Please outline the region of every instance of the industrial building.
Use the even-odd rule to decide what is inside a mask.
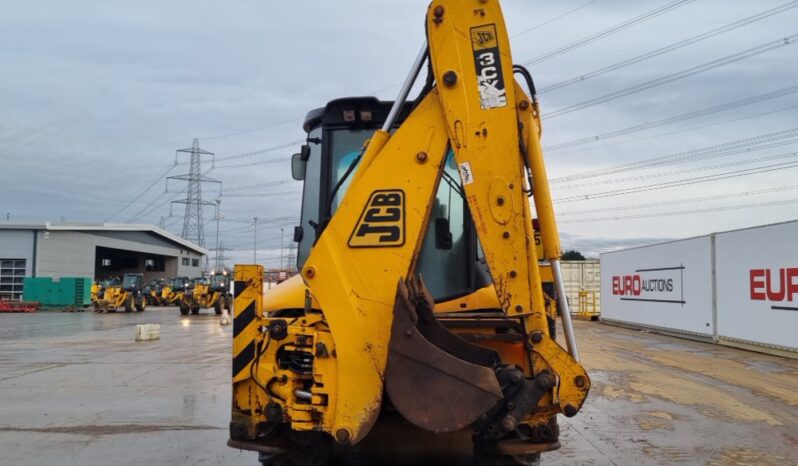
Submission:
[[[0,224],[0,299],[19,299],[22,294],[24,277],[90,277],[96,281],[129,273],[144,273],[145,280],[178,276],[196,277],[201,275],[204,258],[209,253],[205,249],[152,225],[104,224]]]

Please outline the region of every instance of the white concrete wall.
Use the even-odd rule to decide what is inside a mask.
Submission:
[[[90,232],[62,231],[51,231],[47,232],[39,232],[39,243],[38,266],[39,276],[58,278],[64,276],[79,276],[94,277],[96,254],[96,246],[156,255],[167,256],[164,272],[153,273],[153,278],[160,277],[187,276],[192,278],[201,276],[202,256],[195,252],[164,241],[154,241],[151,245],[141,242],[132,237],[128,239],[111,237],[107,235],[95,235]],[[181,266],[183,257],[189,258],[189,265],[193,259],[199,259],[199,266]],[[143,272],[143,261],[139,266]],[[174,258],[174,262],[170,258]]]
[[[26,276],[31,276],[33,272],[34,240],[34,233],[30,230],[0,230],[0,259],[26,259]]]
[[[94,277],[95,261],[95,240],[93,236],[77,232],[55,231],[38,231],[37,276],[42,277],[60,278],[65,277]]]

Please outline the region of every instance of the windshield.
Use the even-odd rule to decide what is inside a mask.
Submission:
[[[449,150],[446,156],[445,168],[431,209],[430,218],[423,242],[417,270],[422,277],[428,289],[436,300],[444,300],[464,295],[490,283],[489,277],[477,260],[478,241],[472,227],[472,222],[462,191],[462,187],[455,161],[453,151]],[[352,164],[359,156],[363,143],[374,131],[366,129],[350,130],[332,130],[329,138],[332,144],[330,170],[330,190],[344,177]],[[331,213],[335,212],[348,189],[353,173],[350,173],[333,198]]]
[[[135,275],[125,275],[123,280],[123,286],[126,288],[132,287],[136,286],[139,279],[139,276]]]
[[[447,153],[444,171],[431,210],[427,231],[424,238],[417,270],[433,297],[439,300],[464,295],[472,291],[472,273],[475,268],[476,259],[475,248],[476,236],[471,231],[470,216],[466,215],[467,205],[462,193],[462,187],[452,150]]]
[[[307,162],[304,182],[300,226],[302,233],[297,250],[297,259],[300,268],[307,258],[316,238],[316,231],[312,224],[318,224],[320,195],[322,144],[313,142],[309,142],[310,153]],[[321,127],[317,127],[308,134],[309,139],[321,138]]]
[[[364,141],[370,137],[374,131],[370,129],[360,129],[348,130],[339,130],[331,132],[330,138],[332,146],[331,157],[330,185],[332,189],[341,180],[360,154]],[[351,182],[353,173],[350,173],[342,184],[332,200],[332,207],[331,211],[335,212]]]
[[[225,286],[224,285],[226,279],[226,275],[213,275],[211,278],[211,283],[212,285],[217,287],[221,286]]]

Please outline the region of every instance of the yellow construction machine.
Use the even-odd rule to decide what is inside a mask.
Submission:
[[[126,312],[143,312],[146,308],[147,303],[144,291],[144,282],[142,274],[134,273],[128,273],[123,276],[122,280],[117,279],[112,279],[108,285],[102,290],[102,295],[97,297],[94,303],[95,312],[114,312],[120,307],[124,307]]]
[[[192,287],[183,293],[179,303],[179,307],[181,315],[198,314],[201,309],[208,309],[213,308],[217,315],[221,315],[224,309],[229,309],[232,299],[230,292],[229,281],[227,273],[223,272],[218,274],[214,273],[208,278],[197,278],[192,281]]]
[[[107,279],[103,281],[93,281],[90,290],[90,299],[93,305],[101,296],[102,298],[104,288],[108,286],[109,282]]]
[[[166,284],[165,279],[152,279],[144,288],[144,294],[148,305],[153,306],[162,306],[167,304],[162,298],[163,294],[163,289]]]
[[[173,305],[180,302],[185,291],[189,289],[190,285],[190,280],[186,277],[176,277],[166,283],[162,289],[161,298],[165,305]]]
[[[337,456],[388,453],[410,465],[420,450],[426,455],[467,444],[472,465],[536,465],[541,453],[560,448],[557,415],[574,416],[580,411],[592,382],[580,363],[561,273],[559,238],[540,144],[541,128],[533,81],[529,71],[512,63],[507,33],[498,0],[434,0],[426,15],[426,41],[394,103],[366,97],[339,99],[309,113],[304,124],[308,142],[292,160],[293,177],[304,181],[300,226],[295,229],[300,274],[263,293],[263,268],[255,265],[237,265],[234,274],[231,447],[256,451],[263,465],[324,465]],[[425,62],[428,75],[418,97],[410,101],[407,97]],[[562,321],[564,348],[555,339],[553,305],[557,304]],[[533,207],[543,255],[538,253]],[[434,464],[460,464],[442,459]]]

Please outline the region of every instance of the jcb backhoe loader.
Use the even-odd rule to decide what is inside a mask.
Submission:
[[[255,265],[236,265],[234,280],[231,447],[257,451],[262,465],[324,465],[335,455],[393,447],[396,457],[408,452],[432,452],[436,444],[462,445],[465,437],[473,447],[475,465],[537,464],[539,453],[559,448],[557,415],[576,416],[587,396],[591,383],[579,360],[559,264],[560,246],[540,144],[541,127],[534,85],[528,71],[512,64],[507,33],[497,0],[434,0],[426,12],[426,43],[394,103],[371,98],[340,99],[309,113],[304,125],[308,142],[291,162],[295,178],[304,179],[301,224],[295,231],[301,274],[263,293],[263,268]],[[557,297],[567,351],[556,342],[548,304]],[[426,81],[416,100],[406,99],[425,62],[429,63]],[[544,257],[537,256],[530,198],[538,218]],[[546,258],[553,288],[546,292],[539,260]]]

